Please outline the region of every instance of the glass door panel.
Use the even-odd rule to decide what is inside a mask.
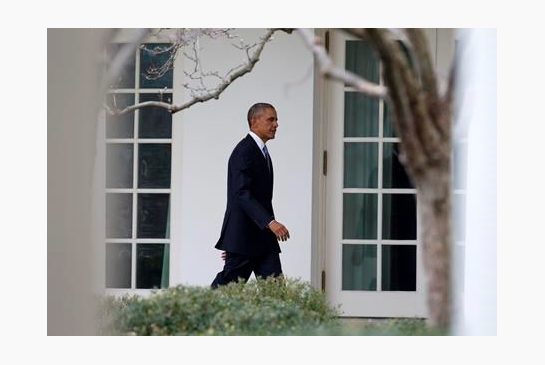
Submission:
[[[326,113],[328,120],[328,162],[326,210],[326,261],[329,268],[326,283],[326,292],[332,303],[340,305],[343,315],[381,317],[425,316],[426,311],[420,252],[417,236],[417,193],[399,159],[401,141],[394,133],[391,113],[383,100],[368,97],[355,91],[346,85],[331,83],[329,91],[332,97],[330,109]],[[331,41],[331,53],[336,64],[377,83],[381,83],[379,59],[364,41],[347,40],[345,34],[334,32]]]

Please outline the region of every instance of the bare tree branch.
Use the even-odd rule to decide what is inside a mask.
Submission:
[[[127,107],[120,111],[115,110],[106,104],[103,105],[107,113],[111,115],[120,115],[125,114],[140,108],[149,107],[160,107],[168,110],[171,112],[173,112],[174,105],[168,103],[156,101],[148,101],[140,103]]]
[[[449,107],[449,109],[453,102],[455,87],[456,87],[457,69],[458,68],[457,61],[456,57],[454,57],[451,67],[447,86],[444,97],[443,98],[443,103]]]
[[[336,67],[323,46],[320,39],[314,35],[312,31],[308,29],[297,29],[298,32],[309,49],[311,50],[315,57],[322,75],[344,83],[355,88],[358,91],[374,97],[383,98],[387,97],[387,88],[381,85],[376,84],[342,68]]]
[[[416,121],[413,113],[414,101],[414,82],[410,83],[409,70],[409,66],[401,54],[398,46],[395,42],[392,37],[388,37],[387,31],[380,29],[368,29],[366,32],[370,40],[376,48],[380,56],[384,66],[383,74],[387,85],[388,85],[395,115],[394,122],[402,141],[401,145],[404,164],[410,172],[411,177],[419,177],[424,173],[426,166],[426,155],[416,126],[420,121]]]
[[[438,99],[437,82],[435,74],[435,70],[430,55],[427,41],[422,29],[416,29],[412,28],[410,29],[406,29],[405,31],[412,45],[412,49],[416,54],[418,61],[417,65],[421,77],[424,90],[427,92],[429,97],[433,99]]]
[[[424,92],[426,93],[428,108],[430,114],[433,127],[440,133],[442,137],[449,133],[447,129],[450,125],[442,123],[442,119],[438,117],[441,114],[440,107],[442,103],[438,88],[436,73],[431,57],[425,35],[422,29],[406,29],[405,31],[413,45],[413,50],[417,57],[418,62],[416,64],[419,70]]]
[[[376,44],[381,46],[379,52],[383,57],[387,52],[388,56],[388,61],[383,62],[391,68],[384,74],[399,72],[406,90],[406,97],[409,103],[411,110],[413,124],[412,129],[415,131],[426,160],[426,165],[438,164],[442,163],[445,150],[447,133],[437,128],[439,122],[438,118],[440,106],[438,101],[429,96],[429,92],[422,86],[414,72],[408,63],[404,54],[396,40],[386,30],[376,29],[369,29],[368,32],[374,39]],[[427,51],[417,50],[421,46],[428,47],[424,37],[424,42],[420,42],[418,46],[414,45],[415,50],[415,54],[418,58]],[[419,60],[423,65],[425,61]],[[425,71],[433,72],[433,69]]]
[[[347,33],[352,35],[360,39],[364,39],[368,37],[366,30],[367,29],[359,28],[343,28],[342,30]]]
[[[188,101],[180,105],[175,105],[163,102],[153,101],[148,101],[132,105],[120,110],[105,105],[106,112],[112,115],[122,115],[141,108],[153,106],[166,109],[172,113],[175,113],[188,108],[197,103],[201,103],[213,99],[218,99],[222,92],[228,87],[237,79],[252,71],[255,65],[259,60],[266,43],[270,41],[275,32],[280,31],[289,32],[289,30],[276,28],[268,30],[264,36],[256,43],[245,47],[247,55],[247,62],[230,70],[228,74],[223,78],[216,73],[201,73],[197,76],[189,77],[200,82],[201,87],[196,88],[185,84],[184,86],[192,91],[192,98]],[[205,76],[213,76],[219,78],[221,82],[212,90],[207,89],[203,81]],[[193,48],[195,55],[193,58],[196,64],[195,71],[199,70],[198,62],[199,62],[197,49]],[[249,52],[249,48],[256,48],[253,53]]]
[[[417,76],[420,77],[420,70],[418,57],[416,56],[414,48],[405,31],[401,29],[395,28],[388,28],[388,30],[396,40],[402,44],[410,59],[410,63],[417,66],[415,70],[414,70]],[[344,28],[343,31],[357,38],[364,40],[369,40],[369,37],[365,29],[353,28]]]

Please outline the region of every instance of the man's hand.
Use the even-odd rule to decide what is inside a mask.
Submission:
[[[269,223],[268,227],[275,235],[277,239],[281,241],[285,241],[290,238],[289,232],[287,228],[282,224],[274,220],[270,223]]]

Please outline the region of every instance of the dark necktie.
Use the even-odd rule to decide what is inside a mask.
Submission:
[[[267,165],[270,173],[271,168],[270,161],[270,157],[266,146],[264,146],[262,150],[264,154],[267,164]]]

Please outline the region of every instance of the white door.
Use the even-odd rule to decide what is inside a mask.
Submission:
[[[337,82],[330,82],[327,91],[329,103],[327,107],[327,141],[328,167],[326,183],[326,292],[331,303],[341,305],[342,316],[387,317],[426,317],[425,286],[421,246],[417,238],[417,195],[398,160],[399,139],[394,135],[390,114],[383,102],[363,95]],[[380,82],[380,65],[377,57],[365,41],[349,39],[339,31],[331,32],[330,53],[335,63],[376,82]]]

